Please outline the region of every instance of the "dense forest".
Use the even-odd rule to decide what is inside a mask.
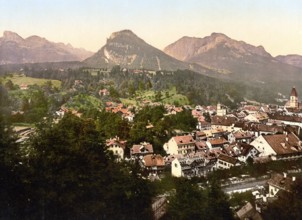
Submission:
[[[71,88],[75,80],[82,80],[84,84],[83,92],[97,94],[98,90],[105,87],[104,82],[109,83],[111,91],[118,97],[128,97],[134,94],[136,90],[149,89],[161,91],[175,86],[179,93],[188,97],[189,101],[193,104],[207,105],[221,103],[233,108],[241,101],[246,100],[253,100],[264,103],[274,103],[277,96],[274,85],[255,85],[247,83],[230,81],[223,79],[217,79],[199,74],[188,70],[180,70],[172,72],[162,71],[153,71],[141,70],[138,74],[131,70],[122,69],[118,66],[113,67],[110,71],[105,69],[76,68],[64,70],[52,68],[44,69],[38,66],[33,66],[22,69],[22,73],[32,77],[50,79],[56,79],[62,81],[63,89]],[[2,70],[1,73],[3,74],[8,72]]]

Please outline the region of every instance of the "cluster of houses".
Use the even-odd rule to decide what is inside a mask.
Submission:
[[[192,110],[192,115],[198,119],[197,130],[172,137],[168,142],[163,145],[166,155],[158,155],[154,154],[152,146],[148,143],[139,143],[130,147],[130,158],[135,158],[139,160],[143,166],[152,173],[156,174],[165,168],[170,169],[173,176],[180,177],[204,176],[209,172],[216,169],[227,169],[251,162],[257,162],[261,163],[273,160],[285,160],[294,159],[302,157],[302,143],[299,137],[302,124],[302,117],[296,114],[292,114],[292,110],[298,111],[294,104],[288,104],[284,107],[264,105],[248,105],[243,102],[241,107],[235,111],[228,113],[228,109],[219,103],[216,107],[207,107],[197,106]],[[121,104],[113,108],[107,107],[110,111],[114,112],[123,111],[123,107]],[[297,95],[297,91],[291,93],[290,101],[297,103],[297,97],[292,98],[292,95]],[[182,110],[170,106],[166,108],[174,111],[173,115]],[[119,148],[114,150],[118,152],[125,150],[125,146],[120,143]],[[205,113],[210,115],[210,121],[205,120]],[[124,158],[124,153],[119,153],[119,158]],[[108,149],[113,149],[108,146]]]

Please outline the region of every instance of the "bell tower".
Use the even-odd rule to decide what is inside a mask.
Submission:
[[[289,105],[290,108],[298,108],[298,95],[296,90],[294,86],[291,91]]]

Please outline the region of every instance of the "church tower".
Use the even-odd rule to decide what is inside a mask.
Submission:
[[[298,95],[296,90],[294,86],[291,91],[289,103],[289,107],[292,108],[298,108]]]

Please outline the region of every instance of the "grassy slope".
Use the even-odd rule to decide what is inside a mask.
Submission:
[[[100,107],[101,103],[101,101],[97,98],[93,96],[82,94],[75,96],[65,104],[69,108],[77,110],[82,109],[87,109],[96,108],[96,109]]]
[[[4,85],[8,80],[10,80],[14,83],[13,84],[19,85],[19,86],[23,84],[28,85],[32,85],[36,84],[39,86],[43,85],[44,84],[48,81],[51,81],[54,88],[55,87],[60,88],[61,86],[61,81],[57,80],[44,79],[28,77],[23,75],[13,74],[12,76],[6,77],[0,77],[0,81],[1,79]]]
[[[169,90],[165,90],[160,93],[162,93],[162,97],[161,102],[165,104],[173,104],[176,102],[181,105],[184,105],[189,104],[188,98],[186,96],[179,94],[178,95],[175,87],[174,87]],[[146,90],[148,91],[140,91],[136,92],[136,96],[134,98],[128,99],[121,99],[122,103],[125,105],[138,105],[142,100],[146,100],[155,101],[155,91],[151,90]],[[166,92],[170,93],[168,97],[166,97]]]

